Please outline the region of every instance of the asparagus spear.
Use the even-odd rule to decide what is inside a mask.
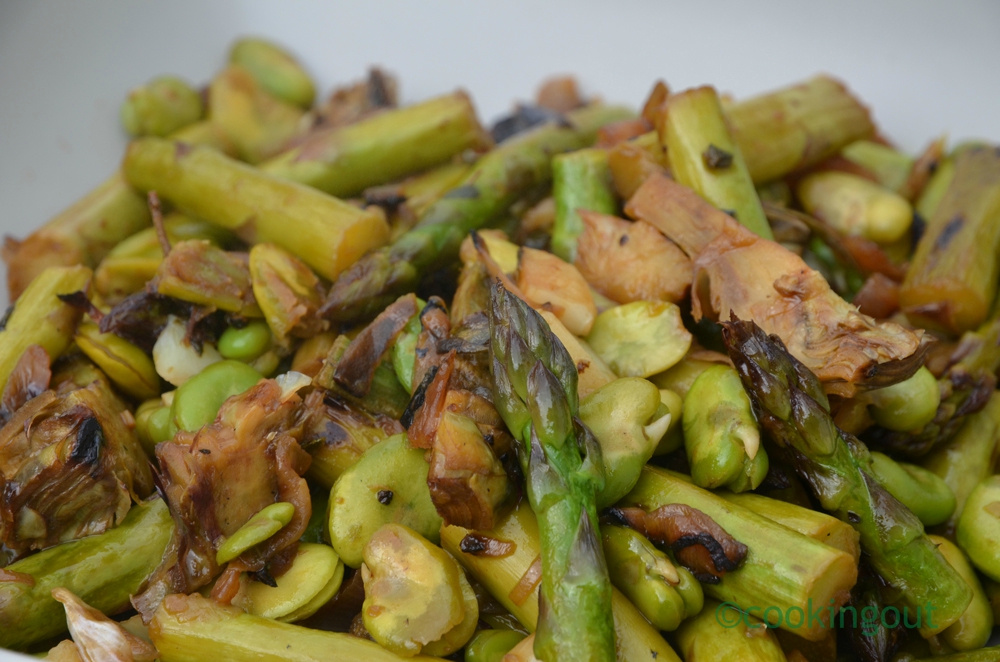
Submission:
[[[161,76],[144,85],[130,91],[120,110],[122,125],[131,136],[165,136],[199,120],[203,113],[203,102],[197,91],[184,81],[172,76]]]
[[[396,180],[441,164],[467,149],[480,149],[490,146],[489,138],[479,123],[471,102],[465,93],[457,92],[404,108],[387,111],[348,125],[320,131],[309,137],[300,145],[261,164],[263,170],[275,176],[308,185],[335,196],[346,197],[358,195],[366,188]]]
[[[278,45],[260,38],[241,38],[234,43],[229,54],[230,63],[241,66],[248,70],[267,92],[288,103],[297,105],[307,109],[311,106],[315,97],[315,90],[312,80],[299,62],[292,56]]]
[[[173,531],[173,523],[166,505],[161,499],[133,506],[120,525],[103,533],[52,547],[8,566],[5,571],[26,575],[31,581],[0,579],[0,647],[22,649],[64,632],[66,626],[62,605],[51,597],[51,589],[59,587],[66,588],[95,608],[107,614],[113,614],[128,607],[130,596],[138,591],[148,576],[159,564]]]
[[[321,314],[338,321],[348,321],[375,315],[402,293],[413,290],[423,275],[436,266],[444,266],[457,257],[461,242],[470,231],[482,227],[502,214],[522,195],[551,178],[551,158],[555,154],[580,148],[590,143],[600,126],[630,115],[629,111],[616,107],[595,105],[567,114],[568,125],[549,123],[510,139],[480,159],[460,185],[427,209],[416,226],[387,247],[369,254],[355,264],[336,281]]]
[[[768,336],[752,322],[733,321],[723,324],[723,338],[756,410],[761,426],[789,459],[800,475],[811,487],[822,507],[852,525],[860,535],[861,545],[872,566],[898,594],[898,601],[912,609],[934,605],[933,625],[925,623],[921,633],[934,635],[959,619],[972,598],[971,590],[925,535],[920,521],[881,486],[872,471],[870,455],[863,443],[835,428],[820,381],[787,352],[777,336]]]
[[[962,151],[954,160],[954,174],[943,197],[927,220],[927,229],[919,242],[900,292],[900,306],[914,323],[943,329],[952,333],[961,333],[982,324],[987,318],[997,292],[997,283],[1000,272],[1000,150],[994,147],[978,146]]]
[[[730,213],[743,225],[765,239],[774,239],[738,144],[729,131],[716,90],[709,85],[679,93],[668,97],[657,128],[662,142],[667,152],[676,181],[693,189],[712,204]]]
[[[614,214],[618,208],[613,189],[607,151],[600,149],[585,149],[554,157],[552,165],[553,177],[553,195],[556,206],[556,213],[552,236],[552,249],[555,254],[571,264],[576,260],[576,239],[585,229],[577,210],[582,209],[607,214]]]
[[[540,550],[538,522],[527,502],[523,499],[511,512],[502,517],[494,528],[481,534],[493,539],[512,542],[513,552],[504,556],[479,555],[463,549],[463,542],[472,531],[453,525],[441,527],[441,546],[452,554],[467,571],[530,632],[534,632],[539,619],[538,588],[530,583],[531,568],[538,562]],[[677,662],[679,658],[659,633],[618,589],[612,589],[611,609],[615,624],[617,659],[632,662]]]
[[[359,209],[305,186],[273,177],[204,147],[189,147],[163,139],[145,138],[134,142],[129,146],[122,169],[130,184],[144,191],[154,190],[193,215],[232,230],[249,243],[272,242],[294,254],[326,278],[332,279],[366,252],[383,244],[388,238],[389,229],[380,211]]]
[[[833,155],[852,142],[872,136],[875,130],[868,111],[840,82],[826,76],[819,76],[802,83],[743,101],[726,109],[733,133],[754,183],[761,183],[780,178],[792,172],[815,164]]]
[[[589,431],[575,419],[578,412],[577,369],[570,356],[539,315],[498,283],[492,292],[490,318],[491,352],[495,403],[509,430],[526,447],[521,456],[529,501],[539,520],[543,573],[538,634],[535,644],[536,655],[543,660],[608,660],[614,658],[614,640],[611,616],[611,588],[598,535],[595,492],[604,482],[599,447]]]
[[[70,266],[78,264],[94,267],[121,241],[150,225],[151,220],[145,197],[139,194],[130,187],[120,172],[116,173],[84,197],[53,218],[22,242],[9,242],[5,245],[3,257],[8,267],[8,287],[11,301],[16,299],[36,276],[49,266]],[[202,144],[211,146],[225,153],[232,153],[232,146],[219,129],[208,122],[199,122],[174,133],[172,138],[188,144]]]
[[[0,391],[2,391],[21,356],[28,347],[35,344],[42,346],[51,358],[55,359],[70,345],[76,325],[81,316],[80,311],[59,299],[57,295],[70,294],[86,288],[92,275],[91,269],[81,266],[49,267],[39,275],[17,301],[4,327],[0,332]]]

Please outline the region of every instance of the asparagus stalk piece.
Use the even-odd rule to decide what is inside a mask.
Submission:
[[[872,175],[882,186],[891,191],[902,194],[915,162],[913,158],[889,146],[869,140],[859,140],[843,148],[840,155],[849,162],[858,166]]]
[[[769,630],[764,623],[753,617],[746,615],[731,605],[709,600],[699,615],[682,623],[676,634],[676,641],[685,660],[739,660],[743,662],[785,662],[786,658],[775,634]]]
[[[547,662],[563,659],[584,660],[610,660],[614,655],[614,638],[611,614],[611,587],[598,535],[595,491],[603,486],[604,479],[599,446],[588,429],[578,420],[577,369],[569,354],[537,313],[498,283],[491,294],[490,327],[494,401],[510,432],[525,448],[521,456],[529,501],[539,520],[543,579],[541,587],[539,629],[535,644],[536,655]]]
[[[198,92],[184,81],[172,76],[163,76],[152,80],[148,84],[131,90],[121,107],[120,114],[123,126],[130,135],[136,137],[148,135],[162,137],[197,121],[201,118],[204,110],[202,100]]]
[[[131,188],[120,172],[116,173],[84,197],[56,216],[21,242],[8,242],[4,248],[3,257],[8,267],[8,287],[11,301],[16,299],[36,276],[49,266],[71,266],[79,263],[94,268],[120,241],[151,225],[151,219],[145,198]],[[198,122],[177,132],[172,138],[188,144],[204,144],[230,154],[233,147],[218,128],[207,122]]]
[[[794,531],[765,517],[694,485],[686,476],[647,465],[634,489],[620,502],[620,506],[637,506],[649,512],[670,503],[682,503],[702,511],[733,537],[747,545],[749,550],[742,566],[725,574],[718,584],[702,584],[705,594],[721,601],[734,603],[745,609],[759,605],[775,606],[782,611],[801,609],[807,616],[806,621],[793,632],[808,640],[819,640],[826,635],[832,614],[846,599],[857,578],[857,567],[853,556]],[[789,628],[789,624],[782,620],[781,627]]]
[[[444,526],[441,530],[441,545],[498,601],[530,632],[534,632],[538,623],[539,613],[538,587],[524,586],[525,579],[540,556],[540,544],[538,522],[527,501],[523,499],[513,511],[503,516],[492,530],[480,533],[488,537],[513,543],[514,547],[510,555],[496,557],[464,552],[462,542],[471,531],[457,526]],[[611,609],[615,626],[617,659],[632,662],[675,662],[679,659],[660,634],[622,593],[612,587]]]
[[[851,526],[830,515],[794,504],[751,493],[732,493],[721,490],[718,494],[729,501],[820,542],[848,553],[857,561],[860,556],[859,535]]]
[[[959,333],[975,328],[987,319],[997,292],[997,284],[1000,273],[1000,153],[995,147],[979,146],[962,151],[954,160],[954,174],[944,195],[927,221],[927,228],[919,242],[900,292],[900,306],[913,323]]]
[[[103,533],[52,547],[8,566],[6,571],[25,574],[34,581],[0,580],[0,647],[22,649],[60,634],[66,627],[62,605],[51,597],[51,589],[59,587],[66,588],[90,605],[106,614],[112,614],[129,607],[130,596],[138,591],[148,576],[159,564],[173,531],[173,522],[167,507],[161,499],[133,506],[119,526]]]
[[[17,300],[4,328],[0,332],[0,391],[2,391],[21,356],[28,347],[36,344],[42,346],[51,358],[55,359],[70,345],[76,325],[82,315],[79,310],[61,301],[57,295],[73,293],[87,288],[92,274],[89,268],[81,266],[49,267],[38,276]]]
[[[829,413],[827,399],[817,378],[787,352],[777,336],[768,336],[752,322],[734,322],[723,323],[723,335],[731,357],[754,404],[761,426],[789,459],[799,474],[809,485],[823,508],[852,525],[860,535],[861,546],[872,566],[895,591],[895,600],[913,609],[934,605],[935,611],[934,624],[923,624],[922,634],[935,634],[955,622],[965,610],[972,598],[971,590],[925,535],[921,522],[881,486],[871,468],[871,459],[867,449],[859,440],[836,429]]]
[[[587,146],[603,124],[630,116],[630,112],[621,108],[595,105],[567,114],[568,125],[549,123],[510,139],[480,159],[460,185],[428,208],[415,227],[388,246],[365,256],[335,282],[323,311],[327,317],[339,321],[348,321],[375,315],[402,293],[413,290],[423,275],[434,267],[443,266],[457,258],[461,242],[469,232],[495,220],[525,193],[550,180],[552,155]]]
[[[584,230],[584,224],[577,211],[582,209],[607,214],[615,214],[617,207],[606,150],[593,148],[568,153],[555,157],[552,162],[553,182],[553,196],[556,206],[555,222],[552,232],[552,249],[555,254],[571,264],[576,260],[576,240]]]
[[[714,88],[706,86],[679,93],[668,97],[657,128],[667,153],[674,176],[678,182],[691,188],[715,206],[730,213],[743,225],[765,239],[774,239],[738,143],[733,138],[727,125],[718,95]]]
[[[207,659],[223,659],[233,662],[344,662],[362,660],[369,662],[398,662],[405,659],[428,662],[438,659],[421,655],[403,658],[366,639],[343,633],[321,631],[248,614],[235,607],[225,606],[195,594],[190,596],[178,595],[167,596],[155,614],[149,628],[149,635],[160,654],[162,662],[200,662]]]
[[[952,440],[931,452],[923,462],[923,466],[941,478],[953,492],[955,499],[955,507],[950,517],[939,530],[946,536],[952,536],[969,494],[979,483],[990,475],[997,453],[997,440],[1000,435],[1000,393],[993,392],[986,406],[980,411],[968,417]]]
[[[267,92],[283,101],[308,109],[313,103],[315,96],[315,90],[312,80],[299,62],[286,51],[276,44],[260,38],[241,38],[234,43],[229,54],[230,63],[241,66],[248,70],[258,82]]]
[[[827,76],[819,76],[799,84],[739,102],[726,109],[735,139],[746,162],[748,171],[755,183],[764,183],[817,163],[835,154],[852,142],[872,136],[875,130],[868,111],[841,83]]]
[[[128,148],[122,169],[130,184],[144,191],[154,190],[193,215],[234,231],[248,243],[271,242],[289,251],[325,277],[331,280],[366,252],[382,245],[388,238],[389,229],[381,212],[374,209],[361,210],[306,186],[278,179],[204,147],[188,147],[163,139],[147,138],[133,142]]]
[[[348,125],[324,130],[311,135],[300,145],[261,164],[263,170],[273,175],[308,185],[335,196],[348,197],[357,195],[369,187],[390,182],[444,163],[465,150],[489,148],[490,139],[478,121],[474,107],[465,92],[457,92],[404,108],[387,111]]]

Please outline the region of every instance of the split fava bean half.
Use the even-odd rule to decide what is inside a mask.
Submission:
[[[590,347],[619,377],[649,377],[666,370],[680,361],[691,345],[692,336],[683,326],[679,307],[671,303],[639,301],[611,308],[598,315],[586,339]]]
[[[295,509],[293,504],[286,502],[278,502],[265,507],[243,525],[218,548],[216,561],[221,565],[234,559],[247,550],[271,537],[289,523],[294,515]]]
[[[81,351],[102,369],[112,382],[129,396],[137,400],[146,400],[157,397],[160,391],[160,380],[152,361],[146,353],[131,343],[111,333],[101,333],[97,325],[89,322],[80,324],[74,339]]]
[[[300,543],[296,557],[287,571],[275,579],[276,587],[271,587],[259,582],[249,582],[244,589],[240,605],[251,614],[275,619],[284,622],[292,622],[309,617],[330,600],[340,588],[344,573],[344,565],[330,546],[313,543]],[[277,506],[292,504],[273,504]]]
[[[956,538],[959,545],[976,567],[984,574],[995,581],[1000,581],[1000,475],[995,475],[981,482],[969,495],[958,523]]]
[[[175,393],[171,409],[173,420],[178,428],[189,431],[197,430],[214,420],[222,404],[230,397],[247,391],[262,379],[262,375],[249,366],[239,361],[226,360],[210,365],[182,385]]]

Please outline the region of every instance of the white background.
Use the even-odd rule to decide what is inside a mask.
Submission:
[[[610,100],[638,105],[659,76],[676,89],[708,83],[741,97],[827,71],[843,79],[871,106],[884,134],[913,152],[944,131],[954,140],[975,136],[1000,142],[1000,1],[891,1],[655,2],[651,0],[579,1],[508,0],[491,3],[449,0],[336,2],[236,2],[232,0],[149,2],[0,0],[0,232],[23,236],[102,181],[116,168],[126,141],[117,120],[118,105],[128,89],[162,73],[174,73],[201,84],[222,66],[230,40],[241,34],[263,34],[286,44],[305,62],[325,93],[333,85],[362,77],[370,64],[381,64],[399,76],[405,101],[419,100],[461,86],[471,92],[484,119],[492,120],[518,99],[530,98],[540,80],[553,73],[575,72],[587,89]]]

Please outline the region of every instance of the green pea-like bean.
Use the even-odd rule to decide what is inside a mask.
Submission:
[[[881,453],[871,452],[872,469],[881,484],[895,497],[906,506],[927,526],[939,524],[946,521],[955,510],[956,498],[949,486],[938,476],[920,466],[899,462]]]
[[[956,538],[959,545],[976,567],[984,574],[995,581],[1000,581],[1000,475],[995,475],[981,482],[968,497],[957,527]]]
[[[490,629],[477,632],[467,645],[464,656],[465,662],[501,662],[506,654],[526,637],[523,633],[512,630],[499,630]]]
[[[266,322],[262,320],[255,320],[241,328],[229,327],[221,334],[216,348],[224,358],[247,362],[253,361],[264,354],[270,348],[272,339],[270,330]]]
[[[172,439],[178,430],[170,407],[162,406],[154,411],[148,416],[146,427],[150,441],[154,449],[156,444]]]
[[[938,384],[932,373],[925,367],[921,367],[913,376],[902,382],[869,392],[867,396],[870,402],[869,411],[872,417],[879,425],[888,429],[899,431],[917,430],[932,421],[940,403],[940,392]]]
[[[936,636],[955,651],[969,651],[981,648],[988,642],[993,628],[993,615],[989,601],[974,570],[960,549],[947,539],[934,535],[928,536],[948,562],[962,577],[972,590],[973,598],[966,610],[958,620]]]
[[[258,383],[263,375],[241,361],[225,360],[210,365],[179,387],[175,393],[171,408],[173,422],[181,430],[194,431],[213,421],[225,400],[232,396],[245,392]]]

